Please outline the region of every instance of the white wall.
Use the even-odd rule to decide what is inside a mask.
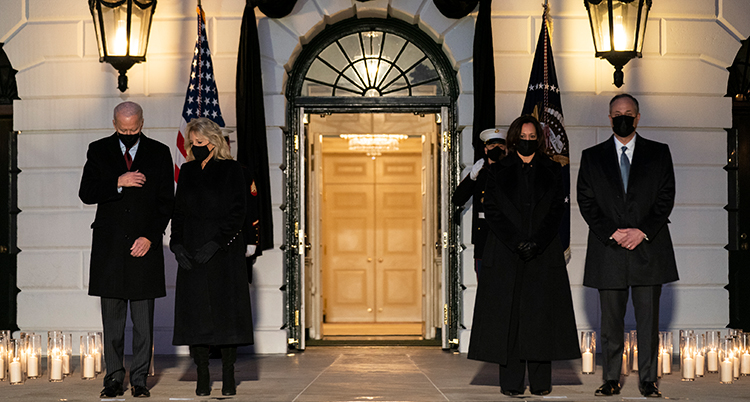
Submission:
[[[159,0],[146,63],[134,66],[128,73],[130,89],[123,95],[116,88],[116,72],[110,65],[99,63],[91,18],[85,2],[68,0],[1,0],[0,41],[16,70],[21,100],[14,104],[16,130],[24,131],[19,137],[19,202],[18,241],[23,252],[18,256],[18,321],[23,330],[40,332],[58,328],[78,333],[101,328],[97,298],[87,296],[90,229],[95,207],[83,206],[76,196],[87,143],[111,133],[111,110],[124,99],[142,103],[146,112],[145,133],[173,147],[196,33],[193,1]],[[616,92],[629,91],[642,102],[641,134],[671,145],[677,177],[677,204],[671,218],[681,281],[666,287],[662,299],[662,321],[667,328],[721,328],[727,323],[728,303],[724,286],[727,275],[726,232],[725,136],[722,128],[731,126],[731,102],[723,97],[728,76],[726,70],[750,29],[750,5],[744,0],[661,0],[654,3],[646,35],[643,59],[631,61],[625,68],[625,86],[620,90],[611,85],[613,67],[595,58],[583,2],[552,0],[553,44],[571,150],[572,177],[575,181],[581,150],[608,137],[607,102]],[[473,86],[471,47],[475,14],[457,21],[443,17],[429,0],[377,0],[361,3],[351,0],[299,0],[291,15],[282,19],[268,19],[258,13],[277,249],[265,252],[256,265],[253,297],[257,352],[282,354],[286,349],[285,331],[281,331],[283,306],[280,288],[283,278],[281,213],[278,208],[282,201],[282,129],[285,123],[284,84],[302,45],[329,24],[350,17],[395,17],[417,24],[442,45],[457,71],[460,84],[459,123],[463,127],[464,161],[469,166]],[[497,104],[497,124],[506,126],[520,113],[542,14],[538,1],[506,0],[493,3]],[[222,108],[228,127],[235,126],[234,95],[236,56],[244,0],[203,1]],[[596,292],[581,286],[586,228],[572,199],[572,260],[569,267],[579,328],[599,328]],[[157,300],[156,353],[185,352],[170,345],[176,264],[167,249],[168,298]],[[476,285],[469,248],[464,252],[465,284],[464,324],[470,329]],[[468,346],[468,330],[462,334],[461,350]]]

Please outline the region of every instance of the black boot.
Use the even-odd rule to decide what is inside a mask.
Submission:
[[[196,396],[209,396],[211,391],[210,385],[209,362],[209,348],[206,346],[190,346],[191,353],[197,366],[197,379]]]
[[[232,395],[236,395],[236,385],[234,375],[234,363],[236,362],[237,348],[235,347],[227,347],[221,349],[222,359],[222,395],[228,396]]]

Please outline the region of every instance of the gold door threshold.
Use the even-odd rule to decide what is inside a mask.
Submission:
[[[423,323],[419,322],[410,322],[408,323],[323,323],[322,328],[323,336],[342,336],[346,335],[361,336],[389,336],[402,335],[421,336],[423,332]]]

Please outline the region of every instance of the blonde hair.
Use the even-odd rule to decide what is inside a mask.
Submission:
[[[229,147],[224,137],[218,124],[205,117],[192,119],[187,125],[186,129],[187,137],[184,146],[187,156],[187,161],[191,161],[195,159],[192,150],[192,146],[191,133],[195,133],[206,137],[210,143],[215,147],[214,151],[213,159],[222,160],[233,160],[230,152]]]

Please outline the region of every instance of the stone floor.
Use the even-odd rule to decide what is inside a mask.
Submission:
[[[156,376],[148,379],[153,401],[225,400],[246,401],[493,401],[514,400],[617,401],[644,400],[637,391],[636,376],[623,377],[623,393],[616,397],[594,397],[593,392],[600,384],[600,366],[596,375],[580,375],[580,360],[553,363],[553,392],[545,397],[530,396],[506,397],[500,393],[497,376],[497,366],[469,360],[463,355],[444,351],[436,347],[309,347],[305,352],[286,355],[240,355],[236,367],[238,394],[233,397],[221,397],[220,361],[211,360],[213,393],[210,397],[196,397],[194,393],[196,376],[194,367],[187,356],[156,356]],[[24,385],[11,386],[7,382],[0,382],[0,400],[29,401],[120,401],[133,400],[129,393],[114,399],[100,399],[101,380],[82,381],[76,364],[74,375],[61,383],[49,383],[46,377],[27,381]],[[666,400],[727,401],[750,400],[750,377],[741,378],[732,385],[719,384],[718,374],[710,374],[693,382],[681,382],[678,373],[663,377],[659,384]]]

